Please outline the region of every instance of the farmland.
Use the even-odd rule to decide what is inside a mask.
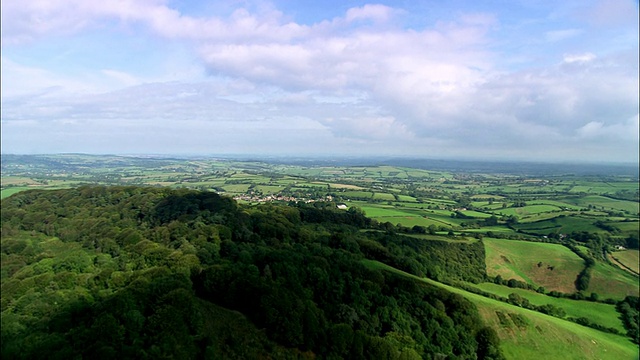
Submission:
[[[602,168],[600,173],[566,173],[532,167],[531,171],[518,170],[433,167],[369,160],[328,161],[290,160],[266,161],[224,158],[181,158],[75,155],[2,156],[2,198],[3,202],[29,190],[90,189],[94,186],[141,187],[149,190],[166,189],[220,194],[235,199],[245,217],[271,208],[310,206],[368,218],[366,226],[354,235],[346,231],[333,233],[329,225],[303,227],[298,239],[330,237],[325,243],[363,253],[377,261],[371,267],[407,274],[382,263],[385,259],[418,277],[420,281],[460,294],[474,303],[485,322],[495,328],[501,340],[504,353],[509,359],[552,357],[562,354],[567,358],[628,358],[634,354],[615,304],[630,296],[638,296],[638,246],[639,228],[637,171]],[[478,280],[452,281],[449,286],[433,280],[455,278],[442,270],[454,261],[447,248],[472,246],[481,258]],[[565,316],[553,317],[477,293],[505,298],[514,293],[533,306],[551,305],[566,312]],[[22,226],[36,237],[27,241],[30,245],[41,232],[54,232],[56,227],[37,222],[27,215]],[[528,319],[527,326],[503,325],[497,313],[520,314]],[[269,244],[281,246],[292,240],[280,235],[286,230],[274,227],[263,232],[270,235]],[[573,323],[568,318],[580,318],[592,325],[610,329],[611,333]],[[434,257],[418,261],[410,256],[422,256],[428,244]],[[222,226],[208,236],[232,238]],[[212,256],[210,248],[197,254],[213,262]],[[266,224],[257,221],[246,231],[257,231]],[[21,241],[3,236],[3,243]],[[28,277],[32,274],[24,269],[18,276]],[[195,256],[184,243],[180,249]],[[465,261],[465,254],[458,254],[456,261]],[[241,261],[251,261],[243,252]],[[374,238],[385,248],[372,244]],[[45,259],[42,266],[56,262]],[[585,280],[578,290],[578,279]],[[72,249],[79,253],[81,246]],[[55,253],[61,249],[47,249]],[[51,240],[48,244],[61,244]]]
[[[544,358],[589,359],[593,358],[608,359],[631,359],[638,356],[638,348],[618,335],[608,334],[573,323],[562,319],[521,308],[427,279],[417,279],[462,295],[472,301],[477,305],[480,314],[486,322],[494,327],[502,341],[504,353],[508,359],[537,359]],[[416,277],[379,262],[366,262],[369,267],[378,268],[408,277]],[[607,317],[616,314],[607,307],[607,312],[604,316],[606,322],[616,321]],[[511,320],[502,320],[498,313],[508,315],[506,319],[521,319],[523,323],[515,323]],[[575,304],[576,309],[581,305]]]
[[[487,255],[486,261],[488,275],[493,276],[499,275],[506,279],[512,278],[523,281],[536,287],[542,286],[546,289],[564,292],[572,292],[575,287],[574,282],[578,274],[584,267],[582,260],[568,249],[559,244],[553,244],[484,238]]]
[[[638,250],[624,250],[622,251],[618,251],[611,254],[612,259],[623,267],[629,269],[633,273],[637,274],[640,273],[640,258]]]
[[[511,294],[515,293],[528,300],[531,304],[539,306],[547,304],[553,305],[566,311],[566,317],[573,317],[577,318],[584,317],[589,318],[594,322],[606,327],[614,328],[624,333],[623,325],[619,318],[614,305],[584,300],[575,300],[567,298],[558,298],[536,292],[531,290],[512,288],[505,286],[492,283],[481,283],[474,286],[481,290],[506,298]]]

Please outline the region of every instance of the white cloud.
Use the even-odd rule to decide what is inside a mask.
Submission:
[[[639,116],[636,114],[625,121],[611,124],[608,125],[601,121],[592,121],[577,129],[577,134],[579,138],[600,140],[609,138],[616,140],[638,141],[639,136]]]
[[[396,11],[388,6],[376,4],[368,4],[361,7],[351,8],[346,12],[345,20],[349,23],[351,22],[363,20],[371,20],[377,22],[384,22],[388,20]]]
[[[467,13],[418,28],[402,27],[406,12],[383,5],[367,5],[351,8],[341,15],[309,26],[296,23],[269,5],[253,10],[238,8],[227,16],[191,17],[180,12],[165,1],[145,0],[100,1],[62,0],[29,0],[2,4],[3,46],[19,46],[48,36],[67,36],[93,28],[125,34],[142,32],[158,39],[184,42],[210,74],[209,83],[187,83],[183,75],[146,77],[123,68],[104,66],[92,73],[71,77],[2,57],[3,127],[7,124],[41,124],[45,130],[53,121],[70,128],[88,124],[108,132],[106,123],[118,128],[153,129],[177,134],[182,125],[192,126],[195,132],[224,134],[228,143],[243,141],[240,132],[253,132],[251,146],[270,143],[260,139],[258,128],[275,137],[299,133],[310,137],[296,140],[301,144],[313,140],[313,130],[343,147],[348,139],[361,143],[361,149],[394,149],[402,141],[403,151],[418,151],[438,145],[455,147],[461,152],[474,148],[477,154],[496,154],[516,147],[524,154],[557,148],[562,143],[577,144],[578,139],[587,144],[616,141],[631,149],[637,133],[638,69],[637,43],[628,45],[616,54],[603,53],[590,46],[560,47],[577,38],[587,39],[588,31],[574,24],[549,27],[534,36],[561,48],[547,56],[554,56],[555,64],[525,62],[517,71],[499,66],[514,60],[495,37],[502,24],[495,13]],[[619,8],[598,20],[599,26],[625,14]],[[57,96],[24,98],[18,96],[41,92]],[[182,60],[169,67],[180,68]],[[185,71],[193,77],[197,70]]]
[[[110,22],[118,22],[124,27],[140,24],[144,25],[157,34],[167,38],[196,39],[207,39],[223,41],[235,40],[256,41],[263,39],[286,41],[305,34],[307,27],[292,23],[282,23],[283,17],[279,11],[268,11],[255,16],[243,8],[238,9],[227,19],[215,17],[199,18],[184,15],[168,6],[165,1],[143,0],[99,1],[70,0],[23,0],[25,1],[2,3],[3,43],[14,44],[33,41],[39,38],[54,35],[70,35],[89,28],[99,28],[108,26]]]

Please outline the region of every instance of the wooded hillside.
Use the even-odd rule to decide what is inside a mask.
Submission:
[[[339,210],[331,203],[241,206],[234,201],[211,192],[133,187],[82,187],[77,189],[23,192],[2,200],[2,358],[159,358],[300,358],[405,359],[420,358],[501,359],[496,332],[483,326],[475,306],[462,296],[387,272],[366,268],[361,261],[366,258],[378,260],[414,274],[479,282],[486,277],[482,242],[453,244],[435,241],[419,241],[377,228],[360,212]]]

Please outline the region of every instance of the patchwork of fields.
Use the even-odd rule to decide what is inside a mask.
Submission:
[[[539,292],[487,282],[468,286],[502,297],[516,294],[537,306],[548,304],[564,309],[567,317],[586,318],[594,323],[624,333],[624,328],[614,305],[553,297],[543,294],[553,291],[569,294],[578,293],[576,282],[590,260],[588,287],[578,294],[585,298],[595,293],[599,299],[610,299],[614,302],[640,294],[638,238],[640,234],[638,177],[626,174],[594,176],[560,175],[544,176],[417,169],[383,164],[337,166],[329,164],[304,165],[221,159],[176,159],[77,155],[35,156],[30,164],[3,158],[1,198],[5,198],[30,189],[54,189],[93,185],[111,185],[189,188],[220,193],[234,198],[241,204],[254,205],[273,201],[287,204],[301,202],[365,213],[381,231],[398,232],[422,241],[460,242],[484,244],[486,271],[489,281],[498,276],[504,280],[514,279],[530,285]],[[425,279],[418,279],[459,294],[474,302],[486,322],[496,330],[503,343],[503,349],[508,359],[539,359],[546,358],[581,359],[585,358],[624,359],[638,357],[638,348],[621,335],[610,334]],[[381,263],[369,262],[370,266],[411,276]],[[587,256],[586,260],[567,247],[572,246]],[[524,325],[512,322],[519,316],[527,320]]]

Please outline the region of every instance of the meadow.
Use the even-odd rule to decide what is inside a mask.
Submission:
[[[529,290],[509,287],[492,283],[482,283],[477,285],[471,284],[467,284],[467,286],[475,287],[483,291],[507,298],[513,293],[517,294],[526,299],[532,304],[538,306],[550,304],[560,308],[566,311],[566,317],[571,317],[578,318],[582,317],[587,318],[594,323],[610,328],[614,328],[624,334],[626,331],[613,304],[609,304],[582,300],[575,300],[567,298],[557,298]]]
[[[629,268],[637,274],[640,273],[640,255],[638,250],[625,250],[621,251],[612,252],[611,256],[625,266]]]
[[[559,216],[544,220],[532,222],[525,222],[515,225],[516,229],[543,236],[551,233],[564,234],[583,231],[592,232],[602,232],[602,229],[599,228],[594,224],[597,218],[580,215],[569,216],[565,215],[561,215]]]
[[[554,290],[566,293],[571,293],[575,291],[575,281],[577,276],[584,267],[583,260],[564,246],[556,244],[529,242],[486,238],[483,241],[485,245],[487,270],[489,276],[500,276],[504,279],[516,279],[538,287],[541,286],[548,290]]]
[[[638,203],[624,200],[620,200],[598,195],[589,195],[577,198],[568,198],[564,201],[577,205],[587,207],[590,205],[593,207],[604,209],[622,211],[632,215],[637,215],[640,210]]]
[[[626,359],[636,359],[638,355],[638,347],[623,336],[608,333],[582,326],[572,322],[495,300],[425,278],[420,278],[376,261],[365,261],[366,265],[373,268],[381,269],[412,278],[447,290],[460,295],[473,302],[478,308],[479,312],[485,323],[495,329],[501,341],[501,349],[507,359],[537,360],[542,359],[609,359],[613,360]],[[498,313],[505,315],[507,320],[502,319]],[[514,323],[511,319],[519,319],[518,324]]]
[[[627,296],[640,296],[640,285],[638,281],[638,277],[607,263],[601,262],[597,262],[592,272],[589,286],[587,291],[596,293],[603,298],[611,298],[620,300]]]

